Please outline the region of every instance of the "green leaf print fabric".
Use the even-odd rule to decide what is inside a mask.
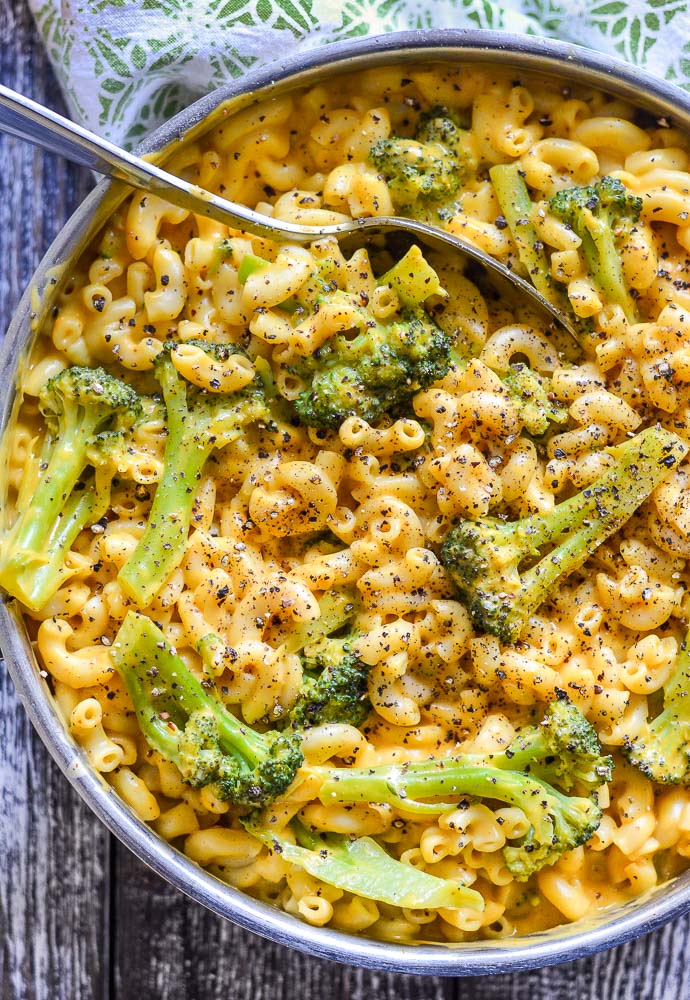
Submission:
[[[488,28],[551,37],[587,46],[623,58],[690,90],[690,3],[680,0],[468,0],[28,0],[75,119],[99,133],[129,146],[180,108],[254,65],[329,42],[399,30],[435,28]]]

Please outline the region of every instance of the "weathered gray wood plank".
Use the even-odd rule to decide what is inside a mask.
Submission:
[[[0,668],[0,1000],[295,1000],[341,1000],[568,1000],[687,1000],[690,996],[690,917],[620,949],[564,966],[515,975],[456,981],[375,973],[310,958],[266,942],[224,922],[166,885],[119,845],[115,845],[111,873],[109,836],[62,778],[37,739]],[[87,175],[0,137],[0,325],[3,329],[38,259],[61,224],[89,187]],[[23,0],[0,0],[0,81],[56,106],[60,101]]]
[[[7,677],[0,666],[0,997],[4,1000],[105,1000],[109,990],[109,897],[110,837],[66,783],[35,735]],[[12,311],[40,256],[91,184],[88,176],[11,140],[0,138],[0,328],[3,332]],[[54,102],[58,91],[36,39],[30,17],[19,0],[0,0],[0,80],[43,101]]]

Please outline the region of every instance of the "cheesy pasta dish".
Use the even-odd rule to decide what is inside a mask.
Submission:
[[[686,869],[690,855],[690,465],[690,141],[677,129],[601,92],[508,69],[433,64],[376,68],[268,98],[217,120],[204,135],[177,148],[166,164],[174,173],[278,219],[316,226],[364,216],[410,215],[458,235],[521,274],[571,318],[578,339],[555,327],[522,295],[496,288],[461,255],[383,238],[358,248],[324,238],[306,247],[252,237],[139,192],[123,203],[69,274],[23,369],[15,413],[7,438],[0,586],[18,602],[65,723],[93,766],[140,819],[218,878],[307,922],[399,942],[456,942],[540,931],[640,894]]]

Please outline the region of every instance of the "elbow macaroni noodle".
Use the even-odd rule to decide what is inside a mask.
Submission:
[[[381,67],[254,105],[221,121],[178,154],[174,167],[199,183],[279,218],[308,225],[395,212],[395,192],[366,159],[375,140],[413,133],[419,110],[447,104],[464,120],[479,167],[436,222],[514,266],[521,267],[487,173],[492,164],[518,161],[537,208],[531,221],[578,316],[593,317],[595,332],[575,360],[524,302],[495,298],[468,278],[458,260],[430,257],[450,298],[437,323],[468,342],[475,360],[416,395],[407,415],[371,423],[352,415],[335,431],[315,431],[296,424],[251,429],[206,464],[184,561],[147,609],[193,671],[201,674],[200,643],[213,631],[224,640],[211,665],[226,704],[247,722],[276,719],[294,702],[302,677],[301,659],[289,649],[292,631],[317,618],[320,593],[348,585],[359,593],[357,654],[370,668],[371,715],[362,729],[332,724],[308,730],[303,747],[308,763],[361,766],[501,749],[564,688],[593,724],[617,763],[612,784],[599,790],[604,817],[594,838],[524,884],[513,880],[500,849],[528,832],[523,811],[465,799],[436,819],[411,819],[388,805],[319,805],[308,781],[294,786],[272,808],[281,826],[297,815],[314,830],[374,836],[403,862],[474,887],[486,900],[485,910],[414,911],[355,897],[293,867],[244,831],[228,805],[184,783],[175,767],[146,745],[108,649],[130,603],[115,577],[141,535],[162,465],[165,418],[153,410],[137,430],[136,451],[119,470],[108,517],[77,537],[58,594],[27,622],[66,724],[94,766],[141,819],[217,876],[312,923],[399,941],[461,941],[534,932],[627,899],[684,869],[690,860],[690,788],[658,788],[622,760],[616,749],[639,731],[651,700],[667,680],[690,615],[690,482],[684,466],[674,472],[636,516],[534,617],[517,647],[476,634],[435,553],[453,520],[502,510],[512,517],[550,510],[562,492],[592,483],[610,460],[603,450],[657,419],[690,441],[690,142],[661,123],[640,127],[632,108],[597,92],[485,67]],[[333,240],[280,248],[171,206],[158,197],[134,195],[107,223],[96,252],[78,264],[34,350],[12,439],[7,483],[12,503],[36,481],[41,424],[35,398],[46,378],[70,364],[105,365],[152,393],[152,362],[167,337],[182,341],[172,360],[185,379],[210,392],[235,392],[269,369],[282,396],[294,400],[304,387],[290,366],[340,332],[362,330],[362,301],[382,320],[401,306],[394,289],[378,285],[366,250],[346,257]],[[595,288],[584,265],[577,236],[543,207],[554,192],[607,174],[621,178],[643,201],[642,222],[620,254],[642,318],[633,324]],[[521,410],[502,388],[501,376],[524,359],[551,384],[568,417],[544,442],[524,434]],[[294,296],[312,302],[317,261],[347,295],[294,323],[279,306]],[[193,341],[243,343],[250,355],[215,363]],[[269,260],[240,281],[241,261],[253,255]]]

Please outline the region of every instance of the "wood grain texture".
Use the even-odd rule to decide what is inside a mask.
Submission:
[[[592,958],[549,969],[490,978],[448,980],[376,973],[315,959],[264,941],[225,922],[172,889],[111,838],[66,783],[31,729],[6,676],[0,668],[0,1000],[342,1000],[629,1000],[690,1000],[690,916],[636,942]],[[34,266],[61,225],[91,185],[87,174],[0,136],[0,331],[4,329]],[[61,109],[58,92],[23,0],[0,0],[0,81]]]
[[[64,780],[38,740],[3,671],[0,682],[0,999],[14,1000],[100,1000],[108,995],[109,935],[110,837]],[[35,266],[61,225],[87,192],[91,180],[83,173],[8,138],[0,138],[0,329],[4,331],[12,311]],[[23,5],[0,0],[0,80],[48,103],[58,92]]]

